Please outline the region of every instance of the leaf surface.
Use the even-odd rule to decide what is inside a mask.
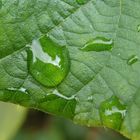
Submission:
[[[3,0],[0,9],[0,100],[7,101],[42,110],[52,114],[64,116],[73,120],[79,124],[90,126],[106,126],[115,129],[130,138],[135,140],[139,140],[140,124],[140,98],[139,94],[140,80],[139,76],[140,74],[140,52],[140,34],[139,30],[140,20],[140,0],[88,0],[79,4],[73,0],[17,0],[13,1],[7,0]],[[60,46],[66,46],[69,52],[70,62],[70,69],[68,74],[64,80],[58,85],[52,88],[45,86],[36,80],[29,71],[28,64],[28,60],[27,45],[31,45],[32,41],[41,37],[43,35],[47,35],[54,42]],[[98,49],[101,51],[96,51],[92,48],[99,43],[91,45],[90,51],[82,51],[81,48],[83,48],[87,42],[96,38],[100,38],[111,39],[113,42],[113,47],[109,50]],[[54,91],[59,91],[60,94],[54,94]],[[103,43],[97,46],[102,47]]]

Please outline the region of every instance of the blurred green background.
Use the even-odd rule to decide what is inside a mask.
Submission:
[[[106,128],[90,128],[79,126],[74,124],[70,121],[63,118],[57,117],[52,116],[42,112],[35,110],[28,110],[20,106],[9,103],[6,103],[0,102],[0,140],[129,140],[127,139],[121,135],[113,131]]]

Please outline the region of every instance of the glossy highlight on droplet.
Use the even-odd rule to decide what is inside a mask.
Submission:
[[[86,51],[94,51],[98,52],[103,51],[110,51],[113,47],[114,44],[112,39],[109,39],[101,37],[97,37],[87,42],[84,46],[84,47],[81,48],[81,50]]]
[[[127,64],[130,65],[131,65],[137,62],[138,60],[138,56],[134,55],[133,55],[127,60]]]
[[[28,50],[28,64],[29,70],[31,74],[37,81],[46,86],[50,87],[54,87],[61,83],[64,78],[65,78],[69,71],[70,64],[69,59],[69,54],[67,49],[65,46],[61,46],[55,43],[47,36],[44,36],[37,40],[33,40]]]
[[[93,96],[92,95],[90,96],[86,99],[90,102],[94,101],[93,100]]]
[[[54,95],[55,95],[60,98],[67,100],[71,100],[75,99],[75,95],[73,95],[69,97],[66,96],[62,94],[57,90],[56,89],[51,93],[46,95],[51,95],[49,94]]]
[[[10,87],[11,88],[7,88],[7,90],[12,91],[19,91],[23,93],[26,93],[27,95],[27,89],[23,87],[18,88]]]
[[[121,103],[119,99],[115,96],[113,96],[109,99],[108,99],[102,103],[101,103],[99,111],[100,111],[100,114],[101,120],[103,124],[104,125],[110,128],[115,128],[113,129],[119,130],[122,122],[126,114],[126,106]]]

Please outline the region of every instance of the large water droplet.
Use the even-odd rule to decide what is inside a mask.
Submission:
[[[29,70],[32,75],[37,81],[46,86],[51,87],[58,86],[56,85],[60,84],[67,74],[69,70],[70,65],[69,60],[69,56],[68,51],[66,47],[62,47],[57,44],[54,43],[49,37],[45,36],[44,36],[37,40],[33,40],[31,47],[30,45],[30,49],[28,52],[29,66]]]
[[[87,0],[77,0],[75,1],[79,4],[85,4]]]
[[[103,125],[110,127],[108,128],[120,129],[120,127],[124,117],[125,117],[126,111],[126,106],[122,104],[116,96],[112,96],[111,98],[103,102],[100,107],[100,114]]]
[[[86,51],[94,51],[98,52],[103,51],[108,51],[112,49],[113,47],[113,40],[111,39],[107,39],[102,37],[99,37],[95,38],[87,42],[84,46],[84,47],[81,48],[81,50]]]
[[[127,60],[127,64],[130,65],[131,65],[137,62],[138,60],[138,56],[134,55],[133,55]]]

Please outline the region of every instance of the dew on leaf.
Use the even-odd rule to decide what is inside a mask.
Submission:
[[[57,115],[62,115],[60,116],[66,117],[72,119],[75,115],[75,110],[77,102],[75,98],[76,95],[67,96],[63,94],[55,88],[56,89],[52,89],[42,98],[40,98],[39,103],[39,108],[42,110],[46,110],[44,111],[50,112]]]
[[[88,101],[93,101],[93,96],[89,96],[88,99]]]
[[[43,36],[38,40],[33,40],[32,44],[29,49],[28,52],[28,64],[29,70],[31,74],[37,81],[46,86],[51,87],[58,86],[56,85],[60,84],[65,77],[68,73],[70,65],[69,60],[69,56],[67,48],[63,46],[63,47],[55,43],[47,36]]]
[[[111,110],[106,110],[105,113],[106,117],[107,116],[111,115],[115,113],[121,113],[124,118],[126,111],[127,110],[120,110],[115,106],[113,106]]]
[[[71,100],[75,99],[75,95],[73,95],[69,97],[66,96],[62,94],[57,90],[56,89],[51,93],[47,95],[51,95],[50,94],[56,95],[56,96],[66,100]]]
[[[23,87],[18,88],[10,87],[11,88],[7,88],[7,90],[14,91],[19,91],[23,93],[27,93],[27,89]]]
[[[128,57],[127,64],[130,65],[131,65],[137,62],[138,60],[138,56],[134,55],[132,55],[129,59]]]
[[[137,27],[137,31],[140,32],[140,23]]]
[[[25,88],[21,87],[19,90],[19,91],[26,92],[28,90]]]
[[[84,46],[84,47],[81,48],[81,50],[86,51],[94,51],[98,52],[103,51],[109,51],[113,48],[113,44],[114,44],[112,39],[102,38],[104,37],[97,37],[87,42]]]
[[[100,115],[103,125],[107,126],[111,128],[113,128],[119,130],[122,122],[126,114],[126,106],[122,104],[116,96],[113,96],[109,99],[108,99],[105,101],[101,103],[99,111],[100,111]]]

